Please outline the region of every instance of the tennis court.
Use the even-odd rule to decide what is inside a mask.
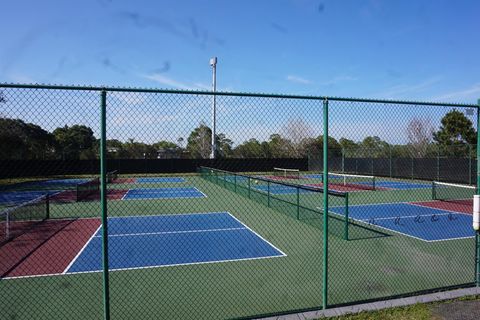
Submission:
[[[1,85],[0,102],[7,110],[0,121],[15,153],[3,152],[0,161],[0,269],[2,317],[17,319],[101,319],[108,308],[112,320],[143,319],[250,319],[420,294],[474,285],[476,244],[472,229],[472,200],[476,175],[474,133],[469,129],[469,140],[450,147],[448,140],[409,140],[407,129],[424,118],[430,119],[436,137],[450,137],[441,129],[445,117],[466,118],[476,127],[476,117],[468,114],[470,106],[429,104],[322,97],[306,97],[275,95],[198,92],[146,89]],[[212,118],[211,105],[217,103],[217,117]],[[328,174],[329,188],[324,188],[323,174]],[[19,136],[24,144],[13,142]]]
[[[450,240],[474,237],[475,233],[471,226],[472,222],[472,218],[471,214],[439,209],[428,203],[389,203],[385,204],[355,205],[349,207],[349,218],[369,225],[378,227],[401,234],[426,241],[435,241]],[[339,214],[343,214],[344,209],[332,207],[331,211]]]
[[[228,212],[207,212],[172,215],[121,217],[113,217],[109,219],[110,257],[110,268],[114,271],[195,264],[227,262],[282,257],[286,255]],[[102,229],[97,219],[96,223],[99,227],[94,232],[88,227],[96,222],[91,219],[77,221],[75,227],[77,235],[84,242],[84,246],[76,246],[78,251],[66,250],[65,255],[70,257],[75,254],[72,260],[63,260],[60,266],[50,263],[47,268],[38,268],[30,269],[25,266],[39,266],[43,261],[34,261],[40,257],[38,252],[31,257],[23,261],[19,266],[8,271],[3,278],[16,277],[51,275],[55,274],[55,270],[63,270],[60,274],[92,272],[102,271],[101,238]],[[47,241],[42,245],[42,249],[57,247],[60,240],[67,238],[66,230],[61,229],[54,238]],[[82,234],[82,230],[92,233],[88,239]],[[70,221],[60,221],[57,223],[65,223]],[[43,269],[43,273],[37,272]],[[222,246],[217,245],[222,242]]]
[[[158,199],[193,198],[202,198],[207,196],[195,187],[182,187],[180,188],[143,188],[129,189],[125,194],[121,200],[137,200]]]

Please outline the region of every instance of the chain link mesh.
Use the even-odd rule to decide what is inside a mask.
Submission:
[[[217,93],[215,135],[212,123],[212,93],[203,92],[106,88],[0,85],[0,211],[0,233],[1,313],[12,319],[64,318],[77,319],[102,319],[104,311],[102,280],[102,237],[100,191],[101,90],[107,90],[106,134],[107,185],[110,309],[111,319],[206,319],[245,318],[321,308],[324,300],[330,306],[475,285],[475,241],[471,225],[472,197],[476,180],[476,107],[328,98],[328,175],[323,175],[324,115],[327,98],[227,93]],[[328,218],[328,253],[325,257],[324,230],[325,214]],[[329,206],[326,215],[323,200],[328,198]]]

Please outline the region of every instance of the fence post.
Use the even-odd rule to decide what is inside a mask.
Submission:
[[[323,135],[323,186],[324,190],[323,195],[323,259],[323,278],[322,285],[323,283],[322,300],[322,308],[326,309],[328,305],[328,189],[329,191],[328,184],[328,100],[325,98],[323,105],[323,126],[324,130]]]
[[[470,144],[468,146],[469,151],[468,153],[468,157],[469,175],[468,180],[469,185],[473,184],[472,183],[472,152],[472,148]]]
[[[480,123],[479,125],[480,117],[480,99],[478,100],[477,115],[477,143],[476,147],[477,159],[477,171],[476,192],[477,196],[480,192],[480,136]],[[476,286],[480,288],[480,230],[477,230],[475,236],[475,278]]]
[[[437,145],[437,181],[440,181],[440,145]]]
[[[101,128],[100,151],[100,161],[101,173],[100,177],[101,185],[101,209],[102,231],[102,249],[103,271],[103,292],[104,314],[104,320],[110,320],[110,306],[109,283],[109,272],[108,249],[108,224],[107,201],[107,184],[106,175],[107,177],[106,158],[107,151],[106,144],[106,115],[107,93],[105,89],[101,91]]]
[[[392,146],[389,146],[389,175],[391,179],[392,177]]]

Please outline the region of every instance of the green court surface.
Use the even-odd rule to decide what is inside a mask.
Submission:
[[[319,308],[322,302],[323,247],[322,218],[323,193],[291,194],[279,194],[268,198],[264,192],[246,188],[244,183],[235,184],[230,181],[217,182],[195,175],[184,175],[185,181],[180,183],[157,183],[147,184],[123,183],[109,184],[109,190],[126,190],[135,188],[195,187],[207,196],[206,198],[138,200],[134,201],[108,200],[108,215],[113,216],[169,215],[190,213],[227,211],[266,240],[284,252],[286,256],[265,259],[171,266],[110,272],[111,311],[113,319],[156,319],[191,318],[194,309],[196,319],[237,318],[306,309]],[[328,288],[330,305],[346,304],[449,287],[471,285],[474,277],[474,238],[435,242],[428,242],[369,226],[353,224],[349,226],[349,241],[343,240],[344,223],[335,216],[330,218]],[[67,319],[98,319],[102,317],[102,273],[87,273],[4,279],[0,282],[3,298],[0,302],[1,314],[12,319],[61,317]],[[393,203],[431,200],[431,189],[400,190],[353,192],[349,194],[349,205],[373,203]],[[51,203],[50,218],[77,218],[98,217],[100,206],[98,200],[68,203]],[[344,199],[329,195],[330,206],[344,206]]]

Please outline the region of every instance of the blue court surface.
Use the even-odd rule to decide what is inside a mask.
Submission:
[[[425,241],[433,241],[448,240],[473,237],[474,233],[472,226],[472,216],[463,213],[459,213],[428,207],[407,203],[394,203],[390,204],[380,204],[349,206],[349,217],[354,220],[362,222],[405,235]],[[344,215],[344,207],[332,207],[329,211]]]
[[[283,252],[276,248],[229,213],[224,211],[217,213],[201,213],[174,215],[123,217],[108,218],[109,236],[109,262],[111,270],[135,269],[168,266],[259,259],[286,256]],[[101,229],[100,228],[66,270],[69,273],[102,271],[101,251],[102,247]]]
[[[50,196],[58,193],[63,191],[55,190],[45,190],[41,191],[18,191],[4,192],[0,192],[0,204],[5,205],[18,205],[27,202],[31,201],[40,197],[44,196],[48,193]]]
[[[424,183],[405,182],[397,181],[376,181],[375,184],[376,188],[377,187],[392,189],[417,189],[432,188],[432,184]]]
[[[183,187],[181,188],[145,188],[131,189],[123,196],[122,200],[140,200],[153,199],[190,198],[201,198],[207,196],[195,187]]]
[[[185,182],[185,179],[180,177],[147,177],[143,178],[136,178],[136,182],[139,183],[178,183]]]

